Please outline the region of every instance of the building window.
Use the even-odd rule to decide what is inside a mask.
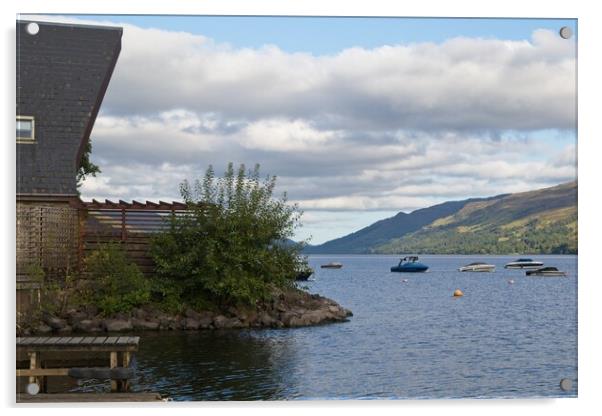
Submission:
[[[33,141],[35,138],[35,122],[33,117],[25,116],[17,116],[16,121],[16,137],[17,141]]]

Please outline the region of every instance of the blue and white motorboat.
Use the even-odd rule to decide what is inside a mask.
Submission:
[[[408,256],[401,259],[398,265],[391,267],[391,272],[424,272],[428,270],[428,266],[422,263],[418,262],[418,256]]]

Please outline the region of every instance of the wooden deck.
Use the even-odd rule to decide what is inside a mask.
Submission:
[[[133,354],[138,350],[139,337],[114,337],[103,336],[99,337],[21,337],[16,339],[17,356],[27,354],[29,361],[29,368],[16,370],[17,377],[29,377],[29,383],[37,383],[42,393],[46,393],[47,377],[68,376],[77,377],[70,368],[47,368],[44,361],[44,356],[50,353],[82,352],[93,353],[108,353],[105,368],[112,370],[108,373],[103,370],[94,374],[107,374],[111,379],[111,392],[127,393],[129,386],[127,372],[121,371],[129,368]],[[96,369],[89,369],[88,373],[93,374]],[[120,361],[123,366],[118,368]],[[26,394],[21,396],[33,397]]]
[[[57,351],[80,351],[117,352],[131,352],[138,351],[139,337],[112,337],[102,336],[100,337],[24,337],[16,338],[16,346],[17,350],[28,352]]]
[[[69,393],[47,394],[39,394],[34,396],[26,394],[17,394],[16,403],[65,403],[98,402],[153,402],[166,401],[157,393]]]

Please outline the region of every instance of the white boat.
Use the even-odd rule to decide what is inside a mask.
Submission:
[[[517,260],[509,263],[507,263],[504,267],[507,269],[535,269],[543,267],[543,263],[538,261],[533,261],[532,259],[528,258],[521,258]]]
[[[528,276],[557,276],[566,277],[566,272],[560,271],[555,267],[543,267],[543,268],[532,270],[527,271],[526,274]]]
[[[343,264],[336,262],[332,262],[330,263],[321,265],[321,269],[322,268],[339,269],[343,267]]]
[[[467,265],[463,266],[458,269],[458,271],[463,272],[494,272],[495,270],[495,265],[489,264],[482,262],[474,262]]]

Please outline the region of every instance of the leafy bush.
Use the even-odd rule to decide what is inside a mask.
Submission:
[[[128,312],[133,308],[148,302],[150,298],[150,283],[144,276],[135,263],[130,261],[120,246],[116,243],[108,243],[101,246],[86,258],[85,265],[89,280],[89,290],[87,296],[91,302],[97,306],[103,313],[108,315],[119,312]]]
[[[169,230],[156,236],[151,244],[151,253],[157,265],[157,278],[171,291],[175,290],[182,303],[195,304],[210,299],[222,304],[251,304],[269,297],[271,286],[282,287],[291,285],[299,265],[301,244],[284,244],[298,226],[301,213],[296,205],[287,205],[286,193],[279,199],[272,198],[277,177],[269,176],[261,182],[259,175],[259,164],[249,173],[242,164],[236,173],[231,162],[223,177],[217,179],[211,166],[202,181],[195,181],[193,185],[186,181],[181,184],[181,194],[189,208],[186,214],[172,216]]]

